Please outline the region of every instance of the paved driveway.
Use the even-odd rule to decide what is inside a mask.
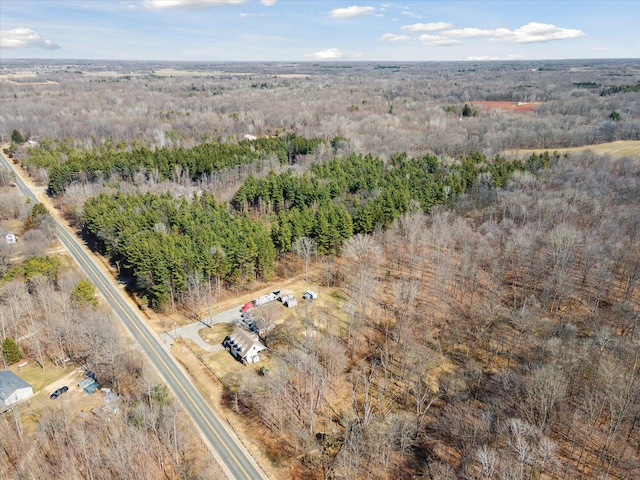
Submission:
[[[168,331],[160,335],[160,339],[168,346],[172,344],[176,335],[190,340],[197,344],[201,348],[207,352],[211,352],[221,348],[220,344],[212,344],[203,339],[198,332],[209,325],[220,323],[226,323],[235,324],[241,319],[239,306],[232,309],[190,324],[176,329]]]

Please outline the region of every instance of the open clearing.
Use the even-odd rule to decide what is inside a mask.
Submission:
[[[529,112],[539,105],[541,105],[541,102],[523,102],[501,101],[474,101],[469,104],[473,106],[481,107],[486,110],[491,109],[497,109],[505,111],[509,111],[523,113],[527,113]]]
[[[625,156],[633,158],[640,159],[640,140],[625,140],[599,144],[568,148],[548,149],[528,149],[506,150],[502,152],[504,155],[513,156],[517,158],[523,158],[528,156],[533,153],[542,153],[546,151],[552,152],[557,152],[561,154],[568,153],[578,153],[586,151],[591,151],[596,154],[601,155],[607,154],[616,157],[623,157]]]

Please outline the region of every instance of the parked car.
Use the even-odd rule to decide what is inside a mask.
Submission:
[[[50,394],[50,398],[53,399],[55,399],[62,394],[67,392],[68,390],[68,386],[64,386],[57,389],[53,392]]]
[[[248,302],[242,306],[240,310],[242,314],[254,308],[255,306],[254,302],[252,301],[253,302]]]

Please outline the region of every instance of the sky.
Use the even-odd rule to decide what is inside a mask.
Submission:
[[[605,58],[640,58],[640,0],[566,0],[544,1],[421,0],[392,2],[309,0],[0,0],[0,59],[21,58],[188,61],[408,61],[519,60]]]

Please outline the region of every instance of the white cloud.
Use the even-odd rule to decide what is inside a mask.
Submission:
[[[391,33],[386,33],[380,37],[380,40],[383,41],[397,42],[402,41],[408,41],[412,40],[412,37],[405,35],[399,35]]]
[[[15,49],[36,48],[52,50],[61,48],[59,45],[54,43],[47,39],[42,38],[41,36],[31,29],[23,27],[7,30],[0,30],[0,47],[4,49]]]
[[[577,38],[587,35],[580,30],[563,28],[551,24],[547,24],[531,22],[513,31],[503,28],[495,29],[495,36],[502,40],[518,43],[525,43],[546,42],[554,40],[560,40]]]
[[[405,11],[400,12],[401,15],[403,15],[414,18],[423,18],[422,15],[405,10]]]
[[[273,6],[276,2],[278,0],[261,0],[261,3],[266,6]]]
[[[251,13],[241,12],[239,15],[241,18],[258,16],[261,17],[262,17],[265,15],[256,13]]]
[[[474,61],[484,61],[507,60],[521,60],[526,58],[525,56],[518,54],[511,54],[502,57],[498,56],[471,56],[467,57],[467,60]]]
[[[410,25],[401,26],[401,30],[416,32],[429,31],[436,31],[448,29],[452,27],[452,25],[448,23],[444,22],[433,22],[429,23],[418,23]]]
[[[346,58],[345,54],[336,48],[329,48],[321,51],[308,54],[305,54],[305,57],[312,58],[319,60],[332,60]]]
[[[439,35],[421,34],[418,38],[422,43],[426,45],[439,46],[447,46],[456,45],[461,43],[460,41],[452,38],[449,38]]]
[[[426,34],[421,35],[417,38],[424,44],[439,46],[455,45],[461,43],[460,39],[483,37],[489,37],[487,41],[496,42],[503,41],[517,43],[525,43],[544,42],[582,37],[586,34],[580,30],[558,27],[554,25],[531,22],[515,30],[504,28],[491,29],[469,28],[451,29],[452,25],[445,22],[433,22],[429,23],[417,23],[400,27],[403,31],[414,32],[438,32],[438,35]],[[380,40],[394,41],[407,40],[406,36],[390,34],[384,34]]]
[[[476,28],[464,28],[460,29],[456,29],[448,30],[441,33],[450,37],[461,38],[469,38],[485,36],[492,36],[496,35],[496,30],[488,30]]]
[[[336,18],[350,18],[358,16],[368,15],[373,13],[376,9],[370,6],[354,6],[356,5],[343,8],[334,9],[330,13],[331,17]]]
[[[149,8],[156,9],[181,8],[199,8],[211,6],[241,4],[246,2],[246,0],[145,0],[144,5]]]
[[[447,30],[440,33],[448,37],[457,38],[492,37],[489,41],[507,41],[517,43],[525,43],[546,42],[554,40],[577,38],[586,35],[582,31],[574,29],[568,29],[549,24],[531,22],[515,30],[511,30],[506,28],[501,28],[490,30],[474,28],[467,28]]]

